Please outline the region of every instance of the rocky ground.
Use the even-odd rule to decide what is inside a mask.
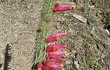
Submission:
[[[68,53],[69,54],[65,55],[65,64],[64,68],[61,69],[64,70],[109,70],[110,68],[110,62],[109,64],[110,56],[110,39],[107,33],[104,28],[105,25],[109,22],[110,18],[108,14],[110,14],[109,6],[110,7],[109,1],[106,2],[105,0],[102,1],[98,0],[95,1],[91,0],[92,1],[81,0],[75,1],[77,0],[68,0],[62,1],[56,0],[61,4],[68,4],[75,5],[77,7],[76,10],[59,13],[54,13],[54,16],[53,14],[52,19],[48,25],[48,33],[51,34],[58,32],[62,32],[63,31],[68,32],[68,36],[61,40],[64,40],[59,43],[65,43],[65,41],[68,45],[68,48],[64,50],[68,51]]]
[[[104,29],[104,26],[109,22],[110,14],[110,1],[108,0],[88,0],[90,1],[84,0],[57,0],[59,3],[64,4],[71,4],[76,6],[77,7],[75,10],[59,13],[53,13],[53,15],[48,23],[48,35],[55,33],[64,31],[68,32],[68,36],[61,39],[63,40],[59,42],[62,43],[67,43],[69,48],[65,49],[65,50],[69,53],[65,55],[65,59],[64,68],[61,69],[64,70],[110,70],[110,38],[109,38],[107,33]],[[36,29],[39,29],[38,25],[41,21],[40,19],[41,11],[43,4],[44,0],[0,0],[0,70],[31,70],[31,68],[33,64],[33,58],[34,48],[36,44]]]

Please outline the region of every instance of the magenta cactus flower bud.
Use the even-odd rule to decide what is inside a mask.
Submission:
[[[52,64],[50,64],[47,66],[57,69],[61,69],[59,68],[63,67],[63,63],[56,63]]]
[[[59,58],[63,58],[63,56],[61,55],[48,55],[49,58],[57,58],[55,57]]]
[[[62,57],[58,57],[56,56],[54,57],[48,57],[48,59],[55,59],[62,60]]]
[[[52,34],[51,37],[53,37],[60,36],[58,37],[63,36],[67,35],[67,32],[59,32],[61,33]]]
[[[44,64],[44,66],[48,66],[56,69],[57,68],[58,69],[62,67],[63,67],[63,63],[52,63],[48,61],[46,61],[42,64]]]
[[[57,51],[57,48],[51,47],[46,47],[45,51],[46,49],[46,52],[52,52]]]
[[[54,37],[50,37],[46,38],[46,41],[47,43],[56,41],[60,40],[60,37],[58,36]]]
[[[65,51],[56,51],[54,52],[48,52],[48,55],[51,56],[53,55],[62,56],[62,55],[68,53]]]
[[[42,67],[43,67],[42,63],[38,63],[40,64],[37,64],[37,70],[43,70]]]
[[[53,52],[59,50],[61,49],[59,48],[66,48],[68,46],[65,44],[55,44],[51,45],[50,44],[47,48],[46,46],[46,52]]]
[[[73,5],[61,5],[58,3],[54,5],[54,7],[53,11],[56,12],[62,12],[75,9],[77,7]]]
[[[47,61],[52,62],[58,62],[62,63],[64,61],[60,58],[51,58],[47,59]]]
[[[54,44],[52,45],[47,46],[49,47],[53,47],[58,49],[62,48],[66,48],[68,46],[65,44]]]
[[[51,63],[48,61],[44,61],[43,64],[45,66],[47,66]]]

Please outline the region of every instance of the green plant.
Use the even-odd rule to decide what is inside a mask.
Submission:
[[[71,23],[71,20],[67,19],[63,19],[65,20],[61,20],[60,23],[67,26]]]
[[[41,12],[41,16],[44,21],[49,21],[53,13],[53,9],[55,2],[55,0],[45,0],[42,11]]]
[[[87,53],[86,57],[86,61],[88,65],[89,70],[91,70],[93,67],[93,59],[94,59],[92,54],[90,52],[88,53]]]
[[[42,62],[45,58],[45,54],[46,55],[44,51],[45,45],[46,45],[45,40],[45,39],[47,35],[47,26],[46,22],[42,22],[40,26],[42,31],[41,32],[36,34],[37,36],[37,40],[36,44],[37,52],[35,55],[37,56],[35,57],[36,59],[35,58],[36,63]]]
[[[100,65],[96,64],[94,64],[94,69],[92,70],[101,70],[101,69]]]

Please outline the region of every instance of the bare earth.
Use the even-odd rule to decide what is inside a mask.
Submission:
[[[0,4],[0,70],[31,70],[33,56],[32,56],[34,52],[33,48],[35,47],[36,30],[36,29],[39,23],[40,19],[40,11],[42,7],[43,2],[42,1],[44,0],[7,0],[9,1],[5,0],[0,0],[1,1]],[[5,58],[6,50],[6,45],[8,48],[7,44],[11,47],[8,50],[8,54],[10,54],[9,56]],[[3,65],[7,65],[8,63],[8,67]],[[12,57],[9,57],[10,56]],[[8,61],[10,62],[7,62]]]

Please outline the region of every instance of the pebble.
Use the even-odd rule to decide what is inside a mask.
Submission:
[[[86,21],[88,20],[84,17],[80,15],[75,14],[71,14],[74,15],[72,16],[84,23],[88,22]]]
[[[77,69],[79,69],[79,65],[78,61],[74,61],[74,65],[75,65]]]

